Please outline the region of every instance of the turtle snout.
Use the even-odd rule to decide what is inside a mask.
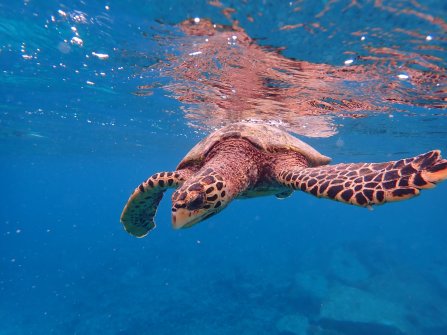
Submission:
[[[190,227],[204,219],[208,214],[210,207],[207,203],[207,199],[206,194],[202,186],[198,184],[194,184],[192,185],[183,185],[183,187],[174,193],[172,200],[172,224],[175,229],[186,228]]]

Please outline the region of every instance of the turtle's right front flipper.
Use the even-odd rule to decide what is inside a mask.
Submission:
[[[190,174],[187,170],[178,170],[180,171],[156,173],[138,186],[130,197],[121,215],[120,219],[123,224],[126,231],[131,234],[137,237],[143,237],[147,235],[149,231],[155,228],[155,224],[154,219],[156,211],[166,189],[177,187],[182,184],[187,179]]]
[[[419,190],[434,187],[436,183],[447,179],[447,160],[441,158],[439,150],[434,150],[427,153],[411,158],[382,163],[360,163],[329,165],[317,167],[299,168],[288,171],[283,169],[277,177],[279,183],[292,189],[301,190],[319,197],[323,197],[360,206],[366,206],[407,199],[419,194]]]

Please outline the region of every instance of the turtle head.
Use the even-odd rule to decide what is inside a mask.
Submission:
[[[214,173],[206,173],[198,176],[187,181],[178,189],[174,193],[172,197],[172,221],[173,227],[177,229],[190,227],[208,218],[222,210],[228,204],[230,199],[223,178]]]

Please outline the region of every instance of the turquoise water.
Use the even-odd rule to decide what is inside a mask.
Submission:
[[[204,334],[367,335],[371,334],[442,335],[447,334],[447,240],[446,213],[447,182],[411,200],[375,207],[372,211],[316,198],[298,191],[282,202],[273,197],[234,201],[226,210],[191,229],[175,231],[170,226],[170,191],[161,204],[156,218],[157,227],[147,238],[137,239],[124,232],[118,218],[132,190],[154,172],[172,170],[192,146],[216,128],[242,119],[280,125],[333,159],[333,163],[395,160],[435,149],[447,152],[446,77],[446,6],[443,1],[397,1],[387,5],[377,1],[208,2],[152,1],[65,2],[28,0],[0,3],[0,184],[0,334]]]

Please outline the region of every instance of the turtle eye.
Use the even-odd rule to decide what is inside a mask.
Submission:
[[[195,194],[187,204],[186,207],[189,210],[195,210],[200,208],[203,206],[205,198],[204,194],[201,192]]]

